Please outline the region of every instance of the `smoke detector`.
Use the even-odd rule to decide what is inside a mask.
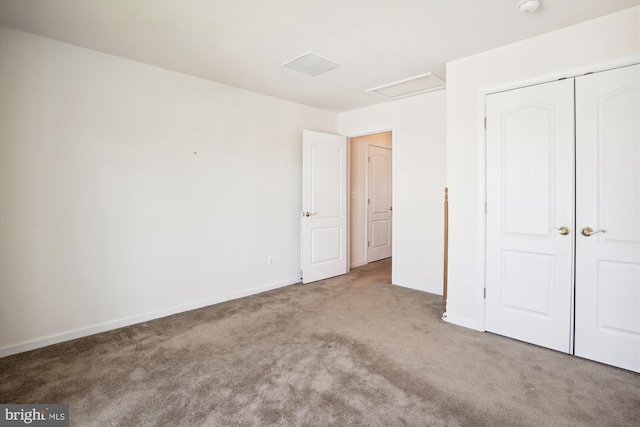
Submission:
[[[536,11],[539,7],[541,2],[541,0],[518,0],[517,6],[521,12],[526,13],[532,12]]]

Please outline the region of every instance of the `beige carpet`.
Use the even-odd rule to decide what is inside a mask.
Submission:
[[[371,426],[640,426],[640,375],[493,335],[464,329],[441,321],[441,297],[390,285],[390,259],[355,269],[348,275],[308,285],[297,285],[5,358],[0,359],[0,403],[70,403],[71,426],[263,426],[267,425],[298,426],[354,425]]]

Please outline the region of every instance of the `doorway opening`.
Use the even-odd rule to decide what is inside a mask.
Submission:
[[[392,131],[383,132],[349,138],[349,145],[350,156],[349,161],[349,206],[349,246],[350,250],[349,261],[351,269],[372,262],[391,257],[392,239],[392,168]]]

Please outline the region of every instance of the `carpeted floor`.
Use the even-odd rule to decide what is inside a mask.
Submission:
[[[402,426],[640,426],[640,375],[487,333],[473,331],[441,322],[441,297],[390,285],[390,259],[357,268],[348,275],[307,285],[297,285],[9,357],[0,359],[0,403],[69,403],[72,426],[324,426],[329,425]]]

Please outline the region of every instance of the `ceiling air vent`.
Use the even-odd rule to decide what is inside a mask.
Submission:
[[[284,67],[311,76],[315,76],[340,66],[340,65],[326,59],[310,52],[308,52],[281,65]]]
[[[393,100],[416,95],[445,88],[445,81],[430,73],[420,75],[393,83],[366,90],[370,92],[389,100]]]

